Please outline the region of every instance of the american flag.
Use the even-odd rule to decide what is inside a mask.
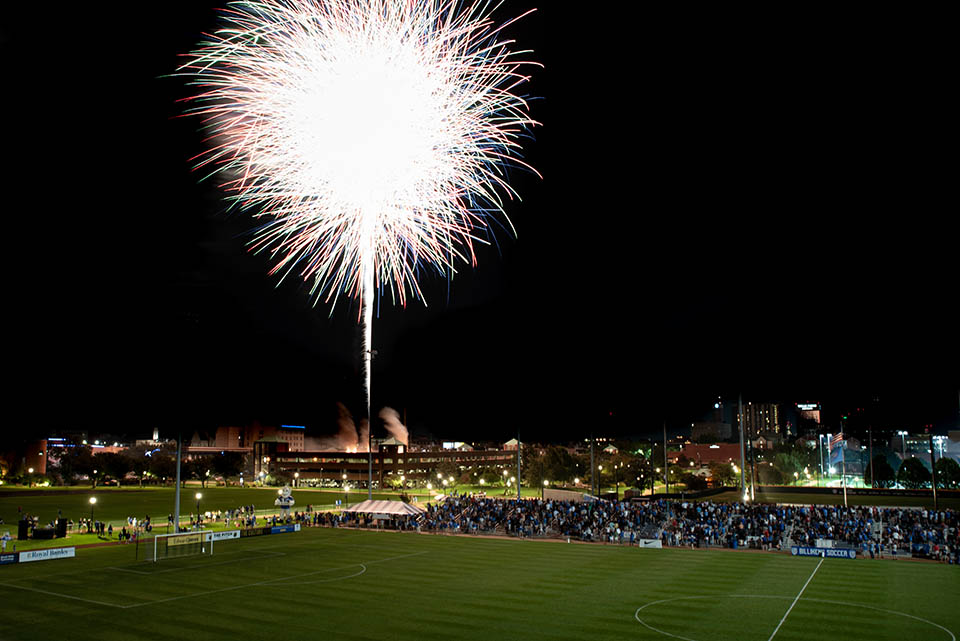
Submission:
[[[831,450],[838,445],[842,445],[844,437],[842,432],[833,436],[830,441],[830,446],[829,446]]]

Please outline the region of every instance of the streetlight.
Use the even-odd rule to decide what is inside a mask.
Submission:
[[[90,533],[93,527],[94,507],[98,499],[94,496],[89,497],[89,502],[91,507],[91,511],[90,520],[88,524],[88,533]]]
[[[198,491],[195,495],[197,502],[197,529],[199,530],[201,525],[200,502],[201,497],[202,499],[202,493]]]
[[[909,433],[905,431],[897,431],[896,434],[901,436],[902,442],[902,454],[905,459],[905,436]]]
[[[299,472],[295,472],[294,476],[295,482],[295,487],[298,487],[298,480],[300,475]]]
[[[549,486],[549,480],[543,480],[543,487],[541,490],[541,499],[544,499],[544,492],[545,488]]]

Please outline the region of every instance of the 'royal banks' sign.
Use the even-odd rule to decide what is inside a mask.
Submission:
[[[49,560],[75,557],[75,547],[68,547],[64,548],[55,548],[19,552],[19,562],[22,563],[36,561]]]

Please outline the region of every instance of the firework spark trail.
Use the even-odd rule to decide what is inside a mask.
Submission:
[[[310,283],[311,298],[335,305],[341,296],[360,299],[360,319],[364,326],[364,364],[369,416],[372,309],[376,290],[404,306],[409,298],[424,299],[416,278],[426,268],[452,277],[459,261],[475,265],[474,242],[485,242],[488,215],[504,215],[502,196],[515,197],[503,170],[506,165],[526,166],[519,158],[519,137],[533,124],[525,100],[513,92],[529,78],[520,71],[533,64],[510,52],[489,15],[498,4],[483,0],[463,5],[457,0],[251,0],[231,3],[224,12],[225,26],[210,36],[178,71],[198,88],[186,113],[203,117],[210,145],[197,164],[222,177],[231,204],[263,221],[250,245],[253,252],[267,252],[275,262],[270,274],[297,275]]]

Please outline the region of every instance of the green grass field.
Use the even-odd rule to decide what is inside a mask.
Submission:
[[[300,532],[216,543],[215,556],[195,556],[153,563],[135,560],[133,546],[81,549],[73,559],[0,566],[0,638],[10,640],[64,637],[72,640],[167,639],[468,639],[685,639],[697,641],[806,641],[810,639],[955,641],[960,628],[960,568],[930,563],[806,558],[743,551],[653,550],[610,546],[315,528]]]

